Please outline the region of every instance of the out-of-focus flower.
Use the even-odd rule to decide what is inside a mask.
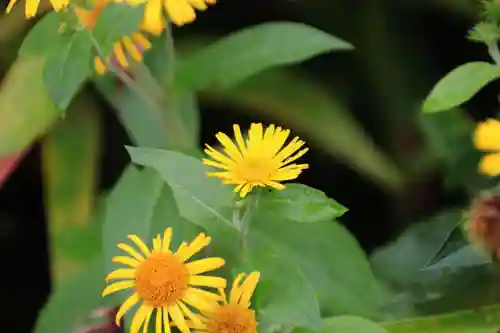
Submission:
[[[480,173],[490,176],[495,176],[500,175],[500,121],[493,119],[489,119],[484,122],[478,124],[475,130],[473,141],[474,141],[474,146],[479,150],[489,152],[488,154],[481,159],[479,166]]]
[[[25,16],[26,18],[30,18],[34,17],[37,13],[39,7],[40,1],[38,0],[26,0],[25,3]],[[55,11],[59,11],[67,7],[67,6],[69,2],[68,0],[50,0],[50,3],[52,7]],[[10,0],[5,13],[9,14],[17,2],[17,0]]]

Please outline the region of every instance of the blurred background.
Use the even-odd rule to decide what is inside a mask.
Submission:
[[[478,3],[474,0],[356,0],[274,0],[222,1],[199,16],[195,23],[175,30],[174,37],[180,50],[261,22],[286,20],[306,23],[354,44],[355,51],[326,54],[299,65],[264,73],[224,94],[208,91],[199,94],[200,120],[200,146],[206,142],[214,145],[214,134],[219,131],[230,133],[233,122],[246,127],[253,121],[278,124],[290,128],[307,142],[311,149],[304,159],[311,167],[298,181],[320,189],[350,209],[341,220],[354,234],[367,253],[393,239],[410,225],[448,208],[468,206],[471,197],[489,182],[476,173],[480,154],[473,149],[470,138],[475,122],[498,113],[497,84],[491,84],[458,112],[447,112],[423,117],[420,113],[420,104],[432,87],[446,72],[467,61],[489,60],[484,45],[470,42],[464,37],[478,19]],[[16,327],[15,332],[29,332],[50,291],[47,214],[44,204],[45,196],[41,146],[38,142],[23,153],[18,162],[0,183],[0,248],[2,255],[2,293],[10,309],[1,317]],[[89,153],[97,162],[89,165],[98,176],[98,194],[111,188],[129,161],[124,145],[132,143],[113,110],[113,106],[90,83],[86,89],[97,112],[95,148]],[[0,75],[4,75],[14,60],[22,39],[35,21],[25,22],[19,12],[0,18]],[[10,163],[3,157],[2,168]],[[81,146],[74,144],[75,155]]]

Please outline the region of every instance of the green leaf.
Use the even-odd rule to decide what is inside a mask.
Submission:
[[[283,22],[271,22],[262,24],[239,31],[217,42],[186,58],[180,62],[176,77],[177,83],[182,86],[197,90],[207,88],[227,88],[235,85],[248,77],[272,67],[294,64],[308,59],[320,54],[336,50],[349,50],[353,48],[350,44],[319,30],[301,23]]]
[[[95,39],[102,49],[105,56],[108,55],[112,48],[113,44],[119,40],[124,36],[128,36],[137,31],[144,14],[144,6],[133,6],[123,3],[118,4],[108,4],[99,15],[99,18],[92,32]]]
[[[316,189],[297,183],[289,183],[284,190],[275,190],[263,191],[259,200],[259,208],[266,211],[270,214],[274,214],[280,217],[299,222],[308,223],[312,222],[329,221],[342,216],[348,209],[334,200],[329,198],[322,192]]]
[[[384,279],[395,287],[399,287],[407,285],[414,281],[417,273],[423,268],[429,265],[442,248],[461,221],[462,213],[460,210],[450,210],[442,213],[427,221],[421,222],[411,226],[406,230],[392,243],[377,250],[371,257],[372,265],[377,275]]]
[[[0,97],[0,156],[4,156],[21,151],[29,146],[36,138],[45,133],[58,118],[60,112],[47,95],[43,83],[42,76],[44,57],[19,57],[10,68],[6,75],[1,82]]]
[[[44,70],[44,83],[49,96],[60,109],[66,110],[70,103],[92,71],[91,64],[91,57],[92,43],[90,35],[85,29],[74,33],[68,43],[62,46],[49,55],[46,60]]]
[[[118,266],[111,262],[111,258],[117,255],[121,255],[124,253],[116,247],[118,243],[127,242],[127,236],[132,234],[136,235],[140,238],[147,244],[151,242],[150,235],[150,225],[154,210],[162,190],[163,184],[156,171],[150,169],[146,169],[139,171],[134,165],[129,165],[122,175],[120,179],[111,192],[106,200],[105,220],[103,228],[103,251],[106,262],[106,266],[108,273]]]
[[[56,12],[52,12],[47,14],[38,22],[33,26],[25,38],[18,52],[19,56],[42,55],[46,55],[56,50],[60,50],[61,45],[67,40],[67,36],[62,35],[60,31],[61,25],[63,22],[61,13]]]
[[[42,312],[41,312],[36,324],[35,333],[61,333],[74,331],[78,327],[85,323],[92,310],[94,310],[103,304],[104,300],[100,295],[104,287],[104,274],[102,258],[99,256],[90,261],[71,276],[57,284]]]
[[[384,323],[383,325],[389,333],[419,333],[423,332],[428,333],[496,333],[499,327],[498,324],[500,321],[500,305],[495,306],[476,308],[469,310],[436,316],[430,316],[407,319],[401,321]]]
[[[493,80],[500,78],[500,68],[493,64],[485,62],[470,62],[456,68],[450,72],[435,85],[423,105],[423,113],[432,113],[447,110],[460,105],[472,98],[478,91]]]
[[[228,92],[213,89],[202,95],[205,99],[205,103],[219,105],[226,109],[228,105],[234,108],[245,110],[251,110],[253,115],[288,126],[301,133],[314,145],[328,154],[342,160],[354,169],[385,187],[391,189],[397,189],[403,187],[403,176],[401,171],[391,158],[378,147],[352,115],[352,111],[333,94],[329,88],[307,78],[282,71],[271,71],[248,80]]]
[[[213,239],[212,243],[217,254],[224,257],[229,263],[237,260],[239,252],[239,234],[232,222],[233,212],[236,208],[234,202],[234,194],[230,186],[221,184],[219,180],[206,177],[207,168],[202,164],[201,160],[178,152],[165,150],[126,147],[134,163],[152,168],[158,171],[162,179],[170,186],[181,216],[205,229]]]
[[[285,258],[281,257],[280,253],[269,244],[265,245],[259,244],[259,246],[254,247],[249,250],[249,261],[254,270],[261,272],[261,278],[258,285],[257,294],[255,298],[256,307],[258,311],[259,324],[262,330],[266,330],[277,325],[309,327],[313,329],[321,327],[321,316],[318,301],[315,295],[315,291],[299,268],[288,262]]]
[[[347,316],[338,316],[324,319],[323,324],[323,329],[314,332],[323,333],[388,333],[384,328],[377,324],[364,318],[352,316]],[[297,328],[293,330],[293,333],[313,333],[312,331],[302,328]]]
[[[287,260],[299,266],[309,282],[316,291],[322,309],[322,313],[330,315],[335,314],[353,314],[376,318],[380,315],[378,309],[385,300],[381,289],[374,277],[367,258],[352,235],[340,224],[333,222],[301,223],[271,215],[267,211],[258,209],[254,214],[250,224],[249,243],[252,247],[258,248],[262,242],[266,241],[274,245]]]

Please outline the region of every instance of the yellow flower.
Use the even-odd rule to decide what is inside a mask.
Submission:
[[[190,321],[190,326],[201,333],[257,333],[257,322],[255,318],[255,311],[250,308],[250,301],[260,277],[260,272],[252,272],[240,286],[240,284],[246,273],[242,273],[237,276],[233,284],[228,302],[224,291],[220,290],[221,296],[223,300],[213,308],[207,311],[203,311],[204,316],[198,322]]]
[[[142,61],[143,53],[151,48],[151,43],[141,32],[137,32],[129,36],[124,37],[113,45],[112,53],[110,57],[111,65],[124,69],[128,68],[130,58],[134,61],[138,62]],[[75,10],[80,22],[90,30],[92,30],[97,22],[100,14],[107,4],[107,0],[94,0],[93,9],[89,10],[82,8],[76,8]],[[107,69],[104,61],[100,57],[96,56],[94,59],[94,64],[97,74],[102,75],[106,72]]]
[[[480,162],[479,167],[481,172],[489,176],[495,176],[500,175],[500,122],[495,119],[489,119],[484,122],[477,125],[474,135],[474,146],[478,149],[483,151],[492,152],[483,157]]]
[[[285,143],[291,131],[271,125],[264,130],[261,123],[252,123],[248,135],[248,140],[244,141],[239,125],[233,125],[236,144],[225,134],[219,132],[216,137],[224,147],[224,154],[207,145],[205,151],[213,160],[203,159],[203,164],[221,169],[225,171],[207,173],[208,176],[222,179],[224,184],[232,184],[237,185],[234,191],[239,192],[241,197],[245,197],[255,186],[263,187],[268,186],[281,190],[286,187],[279,182],[297,178],[302,171],[308,168],[308,164],[289,164],[308,152],[308,148],[300,149],[305,142],[296,137],[285,147]]]
[[[35,16],[38,10],[40,2],[39,0],[26,0],[25,7],[25,17],[27,18],[31,18]],[[49,0],[50,3],[55,11],[59,11],[68,6],[68,0]],[[5,13],[9,14],[17,2],[17,0],[10,0]]]
[[[195,10],[203,11],[207,9],[208,5],[215,4],[217,0],[116,0],[119,2],[126,2],[132,4],[141,4],[146,2],[146,6],[144,16],[144,22],[146,29],[151,31],[162,32],[165,26],[164,14],[164,7],[169,18],[176,26],[182,26],[185,24],[193,22],[196,18],[196,14]]]
[[[105,282],[122,279],[107,286],[102,293],[103,296],[125,289],[132,288],[133,292],[121,306],[116,316],[116,324],[119,325],[122,317],[138,302],[143,301],[132,320],[130,333],[138,333],[142,325],[146,333],[151,316],[156,308],[155,324],[156,328],[155,333],[170,332],[170,317],[173,325],[177,326],[182,333],[190,333],[186,320],[197,322],[199,317],[189,307],[200,310],[211,309],[220,296],[211,292],[196,287],[225,288],[226,280],[220,277],[206,276],[201,274],[218,268],[224,265],[224,259],[214,257],[197,260],[186,263],[186,261],[210,243],[211,239],[201,233],[189,244],[183,242],[175,252],[170,252],[170,244],[172,236],[172,228],[167,228],[164,233],[163,241],[159,235],[153,240],[152,252],[136,235],[129,235],[129,239],[133,241],[140,251],[136,250],[125,243],[120,243],[117,247],[130,255],[113,257],[114,262],[123,264],[130,267],[115,270],[106,277]]]

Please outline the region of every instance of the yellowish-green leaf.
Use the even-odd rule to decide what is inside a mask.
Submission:
[[[87,95],[81,95],[71,106],[68,116],[58,122],[43,143],[42,158],[45,193],[45,203],[49,227],[51,243],[56,244],[58,235],[67,228],[86,225],[91,214],[95,198],[96,174],[99,159],[100,135],[100,121],[98,113],[98,105]],[[64,254],[57,251],[52,251],[52,257],[53,273],[57,274],[68,273],[68,264],[72,267],[78,263],[68,261]]]
[[[423,105],[423,113],[431,113],[448,110],[454,107],[459,106],[470,99],[481,89],[493,80],[500,78],[500,68],[493,64],[486,62],[470,62],[456,68],[450,72],[435,85]]]
[[[45,133],[58,117],[60,111],[50,99],[47,94],[44,86],[42,77],[44,57],[21,57],[16,60],[3,80],[0,87],[0,156],[4,156],[22,150],[27,147],[39,136]]]

